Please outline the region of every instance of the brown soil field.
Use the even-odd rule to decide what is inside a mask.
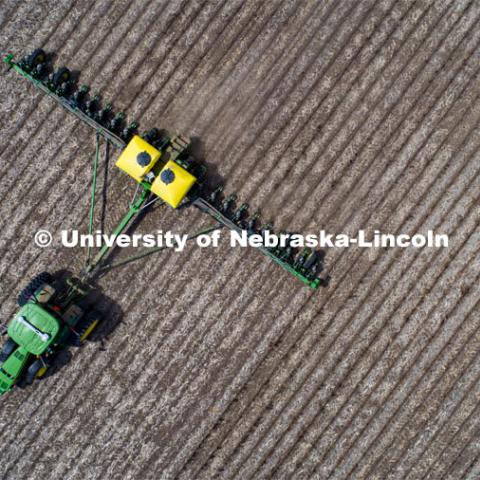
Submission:
[[[111,272],[98,282],[105,296],[105,344],[94,342],[65,354],[55,373],[23,390],[15,389],[0,399],[0,478],[5,479],[241,479],[480,479],[480,207],[480,2],[476,0],[133,0],[0,0],[0,53],[21,56],[39,46],[56,54],[55,65],[66,65],[81,72],[81,79],[146,129],[154,126],[199,139],[209,171],[280,230],[317,234],[318,230],[355,235],[358,231],[415,234],[430,230],[450,236],[449,248],[327,248],[324,272],[332,277],[328,287],[312,291],[254,249],[232,248],[224,241],[217,250],[190,246],[183,253],[165,252]],[[39,271],[81,270],[85,251],[57,246],[41,249],[32,241],[36,231],[87,230],[91,165],[96,143],[92,130],[15,73],[2,67],[0,75],[0,178],[1,320],[6,323],[15,313],[17,292]],[[124,212],[136,185],[113,166],[114,157],[100,172],[99,183],[108,187],[102,198],[105,228],[110,229]],[[177,211],[155,208],[142,221],[137,231],[171,230],[179,234],[209,223],[195,208]]]

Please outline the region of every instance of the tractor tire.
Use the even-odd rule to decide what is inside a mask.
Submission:
[[[0,352],[0,364],[2,364],[11,354],[17,347],[17,345],[13,340],[9,338],[5,343],[2,348]]]
[[[55,87],[58,87],[69,80],[70,80],[71,74],[69,69],[65,67],[61,67],[54,73],[52,78],[52,82]]]
[[[30,299],[40,287],[46,283],[52,283],[53,279],[52,275],[47,272],[42,272],[32,279],[25,289],[21,291],[18,297],[17,302],[20,307],[24,306]]]
[[[43,363],[39,358],[31,364],[27,370],[25,379],[25,383],[28,385],[32,384],[35,378],[41,378],[46,372],[49,366]]]
[[[80,344],[84,344],[87,340],[93,331],[101,321],[101,314],[95,310],[90,310],[85,316],[81,323],[80,328],[78,331],[79,335]]]

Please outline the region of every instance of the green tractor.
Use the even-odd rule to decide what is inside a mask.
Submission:
[[[19,295],[18,302],[20,308],[3,333],[8,336],[0,353],[0,395],[10,390],[16,385],[22,387],[45,375],[57,353],[71,345],[80,346],[84,343],[101,320],[100,313],[88,307],[87,297],[92,289],[73,277],[55,280],[49,273],[43,272],[35,277]]]

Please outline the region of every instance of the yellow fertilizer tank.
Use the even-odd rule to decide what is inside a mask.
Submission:
[[[138,182],[150,188],[150,191],[159,197],[166,203],[172,207],[177,208],[198,179],[175,161],[170,159],[176,152],[169,147],[162,151],[158,150],[140,137],[135,135],[121,154],[115,165]],[[162,157],[166,159],[166,163],[159,161]]]
[[[168,204],[174,208],[178,207],[196,181],[195,177],[182,167],[170,159],[153,182],[151,187],[151,191],[162,199]]]
[[[132,177],[138,182],[142,182],[155,165],[161,156],[161,152],[140,137],[135,135],[123,151],[116,163],[116,166]]]

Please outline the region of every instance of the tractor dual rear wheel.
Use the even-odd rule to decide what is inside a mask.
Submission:
[[[18,297],[17,302],[20,307],[24,306],[31,298],[40,287],[45,284],[52,283],[53,279],[52,275],[47,272],[42,272],[32,279],[25,289],[21,291]]]
[[[33,362],[29,367],[27,371],[25,381],[27,385],[31,385],[36,378],[40,378],[44,376],[48,368],[47,364],[39,358]]]
[[[95,328],[97,327],[101,320],[101,315],[97,310],[92,310],[85,314],[85,315],[79,323],[75,330],[76,330],[75,340],[73,342],[75,346],[80,346],[84,344],[88,339],[92,333]]]

